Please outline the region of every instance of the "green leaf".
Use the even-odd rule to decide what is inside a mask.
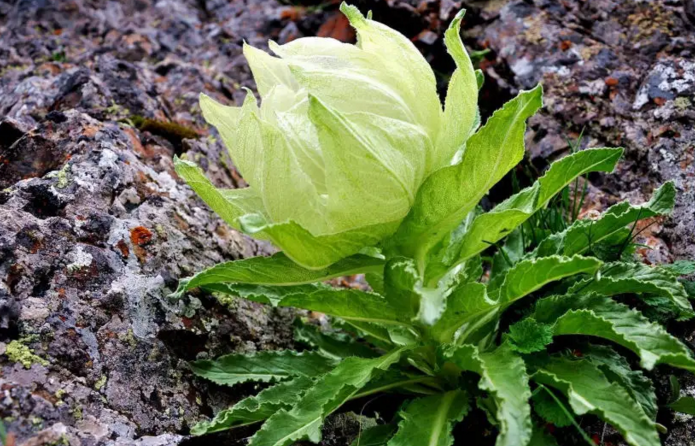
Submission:
[[[289,381],[283,382],[263,390],[255,396],[248,397],[240,401],[232,407],[219,412],[212,420],[200,422],[191,428],[191,434],[197,436],[248,425],[263,421],[281,409],[289,409],[314,382],[310,377],[298,377]]]
[[[353,334],[357,339],[363,339],[376,347],[386,350],[393,348],[389,333],[386,327],[374,323],[364,322],[352,319],[353,320],[344,320],[336,317],[332,322],[333,326]]]
[[[283,251],[286,256],[307,269],[323,269],[342,259],[357,253],[366,246],[374,246],[384,238],[394,233],[400,222],[401,218],[332,234],[316,235],[292,220],[279,223],[272,223],[264,212],[264,205],[262,199],[253,188],[237,189],[217,189],[195,164],[175,157],[174,162],[176,171],[206,204],[229,225],[258,239],[269,240]]]
[[[695,361],[687,347],[680,341],[669,334],[663,327],[648,320],[640,313],[607,297],[596,295],[568,295],[566,296],[552,296],[538,301],[533,316],[539,322],[553,324],[553,336],[568,335],[581,335],[601,337],[623,346],[639,355],[642,367],[650,370],[657,364],[663,363],[695,372]]]
[[[352,442],[350,446],[385,446],[396,430],[394,425],[389,424],[385,424],[383,425],[378,425],[370,427],[359,433],[356,439]]]
[[[553,338],[553,332],[552,327],[546,324],[541,324],[531,317],[528,317],[514,324],[509,327],[508,338],[510,342],[510,347],[514,350],[520,353],[531,353],[545,350],[545,347],[551,343]]]
[[[493,319],[498,313],[499,307],[495,301],[488,298],[486,286],[481,283],[473,282],[464,284],[456,289],[447,299],[446,308],[441,317],[430,329],[430,335],[440,343],[444,344],[454,341],[459,330],[470,334]]]
[[[675,185],[671,182],[667,182],[655,191],[650,201],[641,205],[632,205],[628,202],[622,202],[611,207],[597,220],[578,220],[564,231],[553,235],[544,240],[535,251],[527,255],[531,257],[558,254],[569,255],[580,254],[590,250],[595,245],[607,239],[616,233],[623,230],[627,225],[641,219],[670,214],[675,202]]]
[[[298,224],[292,221],[275,224],[270,223],[260,214],[249,214],[239,218],[240,225],[245,232],[255,238],[268,239],[285,253],[292,260],[308,269],[324,269],[342,259],[357,253],[367,246],[374,246],[386,237],[394,233],[401,220],[382,223],[333,234],[316,236]]]
[[[221,283],[214,283],[201,286],[203,289],[209,292],[225,294],[256,302],[273,306],[277,306],[284,297],[295,294],[305,294],[310,293],[318,289],[331,288],[326,285],[319,284],[315,285],[277,286],[270,286],[247,284]]]
[[[523,446],[530,440],[532,428],[529,400],[531,395],[526,369],[522,358],[516,355],[506,343],[491,352],[480,353],[476,347],[468,345],[448,349],[444,353],[444,359],[453,363],[461,369],[474,372],[481,376],[479,384],[480,389],[488,392],[497,404],[497,412],[496,417],[499,422],[499,433],[495,446]]]
[[[413,393],[418,395],[427,394],[432,394],[437,392],[430,387],[426,387],[427,384],[436,384],[438,380],[428,375],[420,375],[406,374],[397,370],[389,370],[384,372],[380,372],[366,385],[357,393],[353,395],[352,399],[364,398],[376,394],[387,392],[392,392],[401,394],[408,393]],[[412,358],[409,356],[408,361],[410,362]]]
[[[371,349],[365,344],[356,342],[351,336],[345,333],[322,331],[320,327],[314,325],[302,323],[299,319],[296,319],[294,329],[294,337],[295,341],[304,343],[316,348],[325,355],[338,359],[354,356],[365,357],[373,357],[377,355],[375,351]]]
[[[414,260],[402,257],[396,257],[389,260],[384,270],[384,279],[385,299],[390,303],[392,307],[399,309],[406,320],[410,320],[416,316],[419,310],[421,297],[416,290],[422,284]]]
[[[452,292],[447,299],[447,306],[441,318],[431,330],[432,336],[443,343],[452,341],[456,337],[457,342],[466,342],[467,337],[497,318],[504,309],[516,301],[554,281],[581,273],[593,273],[602,263],[596,259],[576,256],[571,258],[554,256],[520,262],[507,272],[500,288],[489,292],[483,284],[465,284]]]
[[[539,210],[545,207],[552,198],[561,191],[577,177],[586,173],[598,171],[611,172],[622,154],[622,148],[597,148],[580,151],[554,162],[545,174],[533,186],[521,191],[503,202],[490,211],[477,217],[460,242],[460,252],[457,262],[462,261],[482,251],[508,234]]]
[[[532,437],[528,445],[529,446],[558,446],[557,442],[554,437],[550,434],[542,427],[538,425],[534,425]]]
[[[420,275],[413,260],[402,257],[396,257],[389,260],[384,271],[385,289],[385,298],[392,308],[396,309],[400,315],[401,319],[417,321],[422,325],[429,326],[435,323],[440,317],[444,309],[446,298],[456,284],[466,278],[458,274],[451,274],[432,287],[423,286]]]
[[[668,407],[674,410],[674,411],[690,415],[695,415],[695,398],[691,397],[682,397],[674,402],[668,405]]]
[[[442,126],[437,142],[437,158],[434,164],[439,166],[446,165],[450,162],[453,156],[464,144],[479,122],[477,119],[478,83],[477,77],[470,59],[460,38],[460,25],[466,10],[461,9],[456,15],[449,25],[444,37],[447,50],[454,60],[457,68],[450,78],[445,102],[444,113],[442,119]]]
[[[455,423],[460,422],[470,409],[468,395],[461,389],[440,394],[416,399],[409,403],[405,409],[400,411],[400,416],[402,420],[399,424],[398,431],[388,443],[388,446],[408,446],[412,445],[425,446],[449,446],[453,444],[454,439],[451,431]]]
[[[533,407],[534,411],[546,422],[558,427],[566,427],[572,425],[573,421],[563,409],[548,392],[550,392],[545,386],[532,397]]]
[[[336,363],[334,359],[328,358],[316,352],[306,352],[300,353],[290,350],[282,351],[262,351],[255,354],[231,354],[220,357],[215,360],[198,360],[190,363],[191,370],[197,375],[221,385],[232,385],[249,381],[264,382],[278,381],[298,376],[311,377],[322,374],[330,370]]]
[[[501,178],[523,158],[524,146],[525,120],[536,112],[542,105],[542,90],[539,86],[529,91],[523,91],[501,109],[496,111],[484,126],[468,139],[461,162],[455,165],[443,168],[430,175],[419,189],[414,205],[394,236],[392,242],[405,256],[417,259],[419,271],[424,271],[424,263],[429,252],[448,232],[455,228]]]
[[[366,322],[374,324],[394,325],[410,325],[402,319],[402,315],[394,308],[380,295],[353,289],[319,288],[308,294],[291,294],[280,301],[279,306],[300,308],[312,311],[316,311],[344,319],[349,322]]]
[[[181,298],[187,290],[200,286],[219,283],[243,283],[261,285],[275,285],[284,286],[305,284],[327,280],[332,278],[360,273],[383,271],[384,261],[380,259],[359,254],[346,258],[326,268],[317,270],[308,270],[295,263],[282,253],[278,253],[270,257],[255,257],[247,259],[221,263],[200,272],[189,278],[180,280],[178,288],[172,296]]]
[[[677,276],[682,276],[689,275],[695,273],[695,261],[678,260],[670,264],[664,264],[658,265],[662,268]]]
[[[628,444],[635,446],[661,446],[655,423],[645,413],[642,408],[623,387],[608,380],[598,367],[586,360],[571,360],[567,358],[550,357],[532,376],[533,381],[556,388],[566,395],[574,412],[579,415],[590,413],[598,416],[614,426],[624,437]]]
[[[693,315],[693,310],[683,285],[669,274],[658,268],[651,267],[642,263],[630,263],[614,262],[603,266],[596,277],[577,282],[569,289],[569,293],[595,293],[610,296],[629,293],[648,293],[666,297],[678,307],[682,317],[686,318]]]
[[[640,404],[649,418],[656,421],[658,406],[657,399],[652,381],[644,375],[641,370],[632,370],[626,359],[608,346],[591,345],[582,350],[583,357],[600,368],[611,382],[616,382],[621,385],[630,393],[634,400]]]
[[[499,305],[508,305],[552,282],[583,273],[594,274],[602,264],[598,259],[578,256],[570,257],[551,256],[521,261],[508,271],[499,289],[493,289],[489,291],[491,296],[497,296]]]
[[[386,370],[400,359],[403,349],[397,349],[381,357],[373,359],[368,359],[353,357],[345,359],[335,369],[319,378],[311,389],[310,388],[291,410],[280,410],[271,416],[257,433],[250,439],[249,446],[285,446],[304,439],[317,443],[321,440],[321,428],[324,418],[347,401],[371,380],[376,372],[380,370]]]
[[[518,227],[508,235],[504,244],[500,247],[498,251],[494,254],[490,274],[491,277],[504,277],[504,273],[512,267],[522,259],[525,253],[524,239],[521,229]]]

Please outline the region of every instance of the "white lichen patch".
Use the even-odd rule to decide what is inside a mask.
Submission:
[[[67,265],[68,272],[73,273],[90,266],[93,260],[92,255],[85,251],[83,249],[80,245],[77,248],[69,253],[68,256],[71,261],[71,263]]]

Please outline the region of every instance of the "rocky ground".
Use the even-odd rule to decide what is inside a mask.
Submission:
[[[252,387],[231,391],[193,378],[184,362],[204,355],[292,346],[291,314],[241,302],[227,308],[200,294],[175,303],[166,298],[178,279],[219,261],[267,253],[271,249],[235,233],[211,213],[176,176],[172,167],[172,155],[185,153],[200,164],[219,186],[235,187],[243,184],[222,146],[202,121],[196,98],[201,91],[229,103],[241,100],[243,87],[255,87],[240,50],[243,41],[262,48],[268,38],[282,42],[314,33],[350,41],[354,36],[332,2],[280,4],[273,0],[227,1],[220,0],[94,1],[0,0],[0,391],[0,414],[16,445],[152,445],[241,444],[247,432],[204,440],[188,439],[189,426],[250,392]],[[481,106],[487,114],[519,90],[543,82],[547,108],[530,123],[527,145],[531,164],[539,169],[567,152],[567,141],[583,134],[582,145],[626,147],[626,157],[617,175],[591,177],[601,207],[618,199],[643,200],[659,183],[673,178],[680,192],[675,216],[645,236],[644,259],[653,262],[695,257],[695,4],[692,0],[640,2],[633,0],[495,1],[466,3],[465,38],[471,49],[491,51],[479,62],[487,75]],[[440,34],[462,3],[449,1],[369,1],[356,4],[413,38],[445,80],[453,65],[444,52]],[[671,446],[693,445],[695,422],[666,415],[670,430],[664,443]],[[348,417],[337,417],[328,426],[324,443],[345,446],[357,423]],[[692,341],[694,327],[679,327],[686,342]],[[693,382],[683,376],[684,389],[694,390]],[[606,440],[618,443],[608,432]]]

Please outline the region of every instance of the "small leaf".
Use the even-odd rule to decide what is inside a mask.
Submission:
[[[630,263],[614,262],[603,266],[598,277],[585,279],[576,283],[569,289],[568,293],[580,292],[584,294],[595,293],[610,296],[629,293],[648,293],[666,297],[677,306],[684,317],[689,317],[693,315],[693,310],[683,286],[669,274],[657,268],[651,267],[642,263]]]
[[[563,409],[558,404],[552,396],[548,394],[548,390],[544,387],[543,389],[534,395],[532,399],[534,411],[545,421],[557,427],[566,427],[572,425],[573,421]]]
[[[401,421],[398,427],[398,431],[388,443],[388,446],[408,446],[412,445],[425,446],[449,446],[453,444],[454,439],[451,431],[455,423],[461,421],[470,408],[468,397],[464,391],[459,389],[440,394],[416,399],[411,402],[400,413]]]
[[[247,284],[223,283],[212,283],[200,287],[209,292],[220,293],[264,304],[270,305],[274,307],[278,305],[282,299],[290,295],[299,294],[308,294],[320,289],[331,288],[321,284],[313,285],[309,284],[292,286],[271,286]]]
[[[350,446],[386,446],[389,439],[392,437],[396,430],[395,426],[388,424],[376,425],[361,431]]]
[[[430,330],[431,336],[443,344],[455,341],[457,332],[461,330],[467,333],[471,333],[496,317],[499,311],[499,307],[496,302],[488,298],[486,286],[481,283],[474,282],[463,284],[448,296],[445,310],[441,317]]]
[[[312,283],[322,281],[341,276],[367,272],[382,272],[384,264],[383,260],[368,256],[359,254],[344,259],[326,268],[317,270],[309,270],[300,266],[292,261],[284,253],[278,253],[270,257],[255,257],[247,259],[221,263],[200,272],[189,278],[180,280],[177,291],[172,295],[179,298],[189,289],[205,285],[220,283],[241,283],[261,285],[271,285],[286,286]]]
[[[609,238],[618,232],[623,230],[627,225],[639,220],[656,216],[671,214],[675,201],[675,185],[671,182],[667,182],[655,191],[650,201],[641,205],[632,205],[628,202],[622,202],[611,207],[597,220],[578,220],[564,231],[553,235],[544,240],[535,251],[527,255],[527,257],[544,256],[556,254],[569,255],[581,254],[589,250],[595,245]]]
[[[672,336],[661,326],[651,322],[638,312],[607,297],[595,295],[568,295],[566,296],[554,296],[539,300],[532,316],[539,322],[553,324],[553,336],[566,335],[577,335],[596,336],[612,341],[629,349],[639,355],[642,367],[650,370],[657,364],[663,363],[695,372],[695,360],[686,346],[676,338]]]
[[[478,114],[478,80],[469,56],[466,51],[460,36],[460,26],[466,10],[460,10],[451,22],[445,33],[444,38],[448,53],[452,56],[456,64],[456,69],[450,78],[445,101],[444,113],[442,119],[442,124],[436,146],[438,159],[435,163],[439,166],[448,164],[454,155],[464,144],[479,122],[476,118]]]
[[[570,257],[553,256],[526,260],[518,263],[508,271],[497,293],[499,303],[508,305],[552,282],[568,277],[583,273],[593,274],[602,265],[598,259],[578,256]],[[494,290],[490,290],[490,295],[494,296]]]
[[[644,412],[642,408],[623,387],[616,383],[611,383],[605,376],[598,367],[585,360],[571,360],[567,358],[550,357],[532,376],[533,381],[556,388],[566,395],[573,410],[576,414],[581,415],[588,413],[594,414],[613,425],[624,437],[628,444],[635,446],[661,446],[655,423]]]
[[[322,288],[307,294],[291,294],[280,301],[279,306],[300,308],[312,311],[316,311],[340,318],[347,321],[366,322],[374,324],[394,325],[409,325],[402,320],[402,315],[387,302],[384,298],[379,295],[354,289]]]
[[[531,317],[528,317],[510,326],[508,336],[512,349],[520,353],[531,353],[545,350],[545,347],[552,342],[553,336],[552,326],[545,324],[541,324]]]
[[[677,276],[682,276],[689,275],[695,273],[695,261],[679,260],[671,264],[664,264],[658,265],[662,268]]]
[[[679,379],[675,376],[670,374],[669,379],[669,383],[670,393],[668,402],[669,404],[674,402],[680,398],[681,389]]]
[[[197,436],[248,425],[263,421],[281,409],[289,409],[305,391],[313,385],[313,379],[306,377],[298,377],[289,381],[283,382],[263,390],[256,395],[245,398],[231,408],[221,411],[211,420],[198,423],[191,430],[191,434]]]
[[[488,392],[497,404],[497,412],[496,417],[499,422],[499,433],[495,446],[519,446],[527,444],[531,436],[532,427],[529,401],[531,394],[526,371],[523,359],[516,355],[506,343],[491,352],[480,353],[476,347],[468,345],[448,349],[444,351],[444,360],[453,363],[461,369],[474,372],[481,376],[479,388]]]
[[[417,314],[419,310],[421,296],[417,293],[416,289],[421,286],[421,280],[414,261],[403,257],[395,257],[387,262],[384,272],[385,297],[393,307],[399,309],[407,320],[414,318]]]
[[[695,398],[691,397],[680,397],[679,399],[672,403],[667,406],[675,411],[690,415],[695,415]]]
[[[338,359],[354,356],[365,357],[372,357],[377,356],[377,353],[366,345],[355,341],[351,336],[345,333],[322,331],[320,327],[314,325],[302,323],[298,318],[294,325],[294,335],[295,341],[307,344],[318,349],[325,355]]]
[[[323,374],[336,365],[335,360],[325,357],[316,352],[306,352],[300,353],[290,350],[282,351],[264,351],[253,354],[231,354],[223,356],[215,360],[198,360],[190,363],[191,370],[197,375],[221,385],[232,385],[249,381],[264,382],[273,382],[299,376],[311,377]]]
[[[534,424],[532,437],[527,446],[558,446],[557,442],[553,436],[546,431],[543,427]]]
[[[250,439],[249,446],[285,446],[304,439],[317,443],[321,440],[321,427],[325,418],[353,396],[373,378],[375,373],[380,370],[386,370],[400,359],[403,349],[397,349],[379,358],[369,359],[353,357],[345,359],[330,372],[319,378],[311,389],[307,391],[291,410],[280,410],[271,416],[256,434]]]
[[[631,395],[642,407],[647,415],[655,421],[658,409],[657,399],[652,381],[640,370],[632,370],[626,359],[608,346],[590,345],[588,348],[582,349],[583,357],[600,368],[611,382],[616,382],[624,387]]]

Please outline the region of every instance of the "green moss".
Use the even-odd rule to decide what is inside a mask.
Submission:
[[[183,139],[194,139],[200,136],[196,130],[173,122],[169,122],[153,119],[143,117],[143,116],[134,115],[129,118],[135,127],[142,131],[149,131],[149,132],[163,137],[176,144],[180,144]]]
[[[107,381],[107,379],[106,375],[102,375],[98,381],[94,384],[94,388],[98,391],[102,389],[100,388],[103,388]]]
[[[134,348],[137,346],[138,342],[136,338],[134,336],[132,329],[128,329],[128,330],[125,334],[119,335],[119,339],[127,343],[132,347],[130,348]]]
[[[688,98],[684,97],[679,97],[674,100],[674,106],[680,110],[682,111],[687,109],[692,106],[692,103]]]
[[[217,299],[219,303],[231,309],[237,308],[236,307],[236,297],[227,294],[219,293],[214,293],[215,298]]]
[[[78,405],[73,409],[72,414],[75,419],[76,420],[80,420],[83,418],[83,414],[81,406]]]
[[[66,163],[60,171],[59,170],[57,176],[58,180],[56,186],[59,189],[63,189],[67,187],[70,183],[70,176],[69,178],[70,170],[70,164]]]
[[[14,340],[8,344],[5,353],[11,361],[20,363],[27,369],[31,368],[32,365],[37,363],[48,367],[48,361],[34,354],[30,348],[16,340]]]
[[[157,233],[160,238],[165,239],[167,238],[167,234],[165,229],[164,228],[161,224],[157,224],[155,227],[155,229]]]

